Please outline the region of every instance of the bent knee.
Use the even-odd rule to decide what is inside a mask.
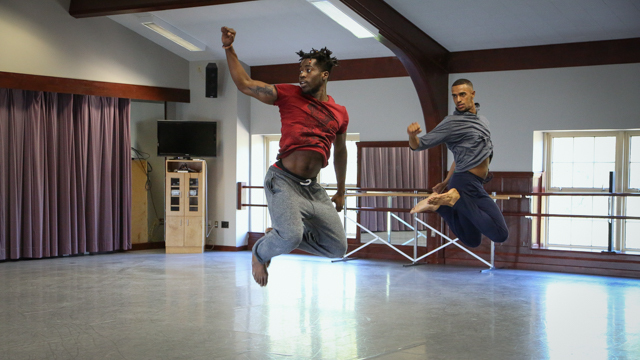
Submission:
[[[506,228],[496,234],[495,239],[491,239],[495,242],[500,243],[507,241],[509,236],[509,232]]]
[[[347,239],[344,235],[337,240],[330,249],[331,257],[339,258],[342,258],[346,253],[348,249]]]
[[[331,255],[333,255],[330,257],[340,258],[344,257],[345,253],[346,254],[348,247],[346,241],[342,244],[341,244],[335,248]]]
[[[275,235],[281,241],[278,241],[279,245],[283,251],[290,252],[298,247],[302,241],[303,237],[303,231],[288,230],[284,231],[277,231]]]

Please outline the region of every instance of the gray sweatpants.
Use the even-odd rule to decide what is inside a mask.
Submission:
[[[344,229],[334,205],[323,187],[315,181],[307,180],[308,185],[302,185],[300,179],[272,165],[268,170],[265,177],[264,186],[273,230],[267,233],[257,241],[252,250],[259,262],[263,264],[275,256],[288,253],[297,248],[310,253],[332,258],[341,258],[347,251],[347,241]]]

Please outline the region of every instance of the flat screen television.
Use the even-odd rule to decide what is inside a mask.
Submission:
[[[217,148],[217,122],[209,121],[189,121],[167,120],[157,120],[157,156],[189,158],[194,157],[215,157]]]

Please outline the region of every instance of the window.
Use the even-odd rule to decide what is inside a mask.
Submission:
[[[346,187],[355,187],[357,183],[357,148],[356,144],[359,140],[359,134],[347,134],[346,146],[348,155],[347,166],[347,170],[345,183]],[[337,182],[335,172],[333,165],[333,147],[332,145],[330,158],[328,160],[328,165],[320,171],[317,181],[325,188],[337,188]],[[276,162],[276,158],[279,150],[280,135],[264,136],[266,159],[265,168],[265,173],[269,166]],[[347,232],[348,236],[355,236],[356,230],[356,225],[351,222],[347,222]],[[357,206],[355,197],[347,197],[345,203],[345,207],[352,208]],[[356,217],[356,211],[347,211],[347,215],[354,220]],[[265,223],[269,226],[270,220],[266,211],[265,214]],[[335,194],[335,190],[326,190],[330,197]],[[341,220],[344,222],[343,213],[340,213]]]
[[[640,134],[635,133],[629,135],[629,148],[628,175],[627,179],[629,184],[627,191],[640,192]],[[631,250],[640,251],[640,220],[625,220],[624,229],[626,244],[626,249]],[[626,200],[626,212],[627,216],[640,217],[640,197],[628,197]]]
[[[555,132],[546,134],[547,158],[546,188],[548,192],[563,192],[596,193],[608,192],[612,180],[615,192],[637,192],[640,187],[640,133],[636,131],[625,131],[607,132],[585,131],[583,132]],[[552,248],[566,248],[598,251],[607,249],[609,244],[609,219],[589,218],[588,216],[606,216],[611,215],[640,217],[640,196],[617,197],[580,195],[545,197],[546,212],[555,215],[582,215],[586,217],[560,217],[550,216],[545,219],[546,239],[546,246]],[[640,251],[640,220],[613,220],[613,249],[625,251]]]

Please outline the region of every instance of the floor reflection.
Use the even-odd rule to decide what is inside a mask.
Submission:
[[[579,280],[572,282],[565,281],[548,284],[544,290],[544,321],[546,325],[546,335],[549,358],[562,359],[572,357],[576,358],[605,359],[618,358],[620,354],[629,353],[640,357],[640,287],[615,286],[609,278],[600,279],[594,278],[591,280]]]
[[[401,262],[362,260],[335,263],[323,258],[301,255],[283,255],[272,260],[268,285],[261,289],[251,278],[250,252],[207,252],[203,254],[167,255],[160,251],[140,251],[106,255],[0,263],[0,338],[3,342],[0,359],[99,359],[383,359],[638,359],[640,346],[640,280],[634,279],[509,270],[481,273],[482,268],[430,265],[404,268]]]

